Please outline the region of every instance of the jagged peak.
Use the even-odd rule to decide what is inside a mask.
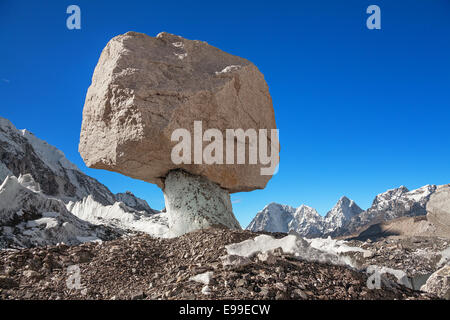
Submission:
[[[355,202],[347,197],[348,196],[343,195],[345,196],[341,196],[337,202],[334,207],[338,206],[342,206],[348,203],[350,206],[353,203]]]
[[[304,204],[301,204],[296,210],[294,214],[294,215],[298,217],[299,215],[306,216],[316,216],[320,218],[322,218],[315,208],[313,208]]]
[[[307,205],[303,204],[301,204],[298,208],[298,210],[308,209],[309,210],[315,210],[315,209]]]
[[[262,211],[274,209],[283,209],[285,210],[287,209],[292,210],[292,211],[296,209],[288,205],[280,204],[276,202],[271,202],[264,207]]]
[[[271,202],[265,206],[265,208],[269,207],[278,206],[283,206],[280,204],[275,202]]]
[[[34,150],[52,171],[57,172],[62,168],[71,170],[80,171],[76,165],[67,159],[64,153],[60,150],[54,146],[50,144],[44,140],[39,138],[33,133],[26,129],[19,130],[24,138],[26,138],[33,148]]]
[[[374,200],[372,205],[376,205],[378,202],[383,201],[384,201],[387,196],[388,198],[392,196],[396,197],[400,197],[406,193],[410,192],[409,191],[404,185],[399,186],[401,187],[386,190],[386,191],[381,193],[377,195],[376,196]]]

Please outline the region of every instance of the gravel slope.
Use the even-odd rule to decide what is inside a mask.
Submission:
[[[429,299],[433,297],[424,293],[414,291],[393,283],[381,289],[371,290],[366,285],[368,274],[346,267],[299,260],[290,255],[277,252],[268,261],[263,262],[256,257],[246,264],[239,266],[223,266],[221,256],[226,255],[225,245],[242,241],[259,235],[248,231],[237,231],[212,228],[187,234],[176,239],[156,239],[146,235],[140,235],[99,243],[87,243],[76,246],[67,246],[63,245],[41,248],[0,251],[0,299]],[[73,275],[68,274],[67,268],[72,265],[77,265],[80,270],[80,287],[76,288],[68,288],[66,281],[73,279]],[[190,280],[191,277],[211,270],[212,274],[207,290],[204,284]]]

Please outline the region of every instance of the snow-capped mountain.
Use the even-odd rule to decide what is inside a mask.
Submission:
[[[293,218],[288,224],[288,229],[290,232],[294,232],[302,236],[310,238],[313,237],[320,237],[323,233],[324,223],[324,219],[318,213],[315,209],[305,205],[302,205],[298,208],[297,208],[293,216]]]
[[[56,197],[64,201],[79,200],[91,194],[98,201],[104,204],[110,204],[115,202],[114,195],[103,185],[94,179],[84,174],[72,163],[67,159],[61,151],[35,136],[30,132],[26,130],[19,130],[8,120],[0,117],[0,181],[2,181],[9,175],[13,175],[17,177],[23,174],[31,174],[46,195]]]
[[[4,180],[0,187],[0,248],[23,247],[28,247],[40,245],[55,245],[61,242],[72,245],[88,241],[101,240],[109,240],[120,235],[116,231],[104,226],[96,226],[80,219],[67,210],[66,206],[61,200],[48,197],[41,191],[39,186],[34,180],[31,175],[27,174],[17,178],[11,175]]]
[[[150,207],[146,201],[136,197],[130,192],[114,194],[105,186],[82,172],[72,163],[65,156],[60,150],[37,137],[27,130],[19,130],[8,120],[0,117],[0,183],[5,182],[1,192],[15,200],[14,206],[11,202],[2,202],[0,210],[0,227],[14,228],[6,230],[17,236],[18,243],[26,245],[33,245],[37,240],[24,241],[25,238],[38,239],[20,225],[9,226],[9,217],[13,211],[20,215],[21,206],[26,210],[33,207],[32,202],[37,202],[33,215],[37,217],[48,214],[44,209],[40,209],[40,203],[58,203],[56,209],[50,212],[58,212],[57,216],[51,213],[54,220],[50,225],[54,227],[52,233],[58,239],[64,242],[75,243],[77,238],[65,236],[61,226],[69,224],[78,226],[72,231],[75,236],[79,230],[79,236],[85,238],[85,230],[98,229],[100,225],[108,226],[117,233],[122,233],[132,231],[141,231],[157,236],[163,236],[167,229],[167,219],[165,214],[158,213]],[[39,228],[46,230],[49,225],[40,224]],[[43,237],[45,243],[52,244],[48,237]],[[60,208],[61,204],[65,206],[65,211]],[[72,219],[76,219],[77,223],[72,223]],[[26,197],[21,196],[26,193]]]
[[[431,195],[436,189],[436,185],[427,185],[420,188],[410,191],[404,186],[389,190],[376,196],[371,207],[364,211],[353,201],[344,196],[336,204],[324,217],[320,216],[315,209],[304,205],[301,206],[292,213],[292,207],[273,203],[265,207],[262,211],[258,213],[246,229],[253,231],[286,232],[294,232],[305,237],[323,237],[330,236],[335,237],[354,233],[363,228],[375,223],[386,221],[406,216],[417,216],[426,214],[426,205]],[[291,208],[291,210],[283,210],[283,208]]]
[[[131,192],[121,193],[115,195],[105,186],[97,181],[97,180],[86,175],[67,159],[62,151],[42,140],[38,138],[32,133],[26,130],[18,130],[9,120],[0,117],[0,181],[2,181],[9,175],[13,175],[17,177],[23,174],[31,174],[42,190],[44,194],[55,197],[62,200],[66,203],[70,201],[78,201],[90,195],[96,201],[104,205],[112,205],[118,201],[125,203],[128,207],[151,214],[157,212],[150,208],[146,201],[135,197]]]
[[[389,190],[376,196],[370,208],[360,214],[353,217],[345,224],[333,231],[331,235],[336,236],[352,234],[361,228],[372,224],[407,216],[407,217],[425,215],[426,213],[426,205],[431,195],[437,189],[436,185],[427,185],[420,188],[410,191],[404,186]]]
[[[93,196],[88,196],[79,201],[67,203],[67,209],[82,220],[89,222],[95,225],[105,225],[118,230],[127,231],[137,231],[147,233],[153,236],[160,237],[168,237],[168,218],[166,213],[158,213],[150,214],[145,211],[137,211],[129,207],[122,202],[116,202],[112,205],[104,205],[94,200]]]
[[[256,232],[262,231],[275,232],[282,232],[287,233],[289,229],[288,225],[290,221],[292,221],[296,209],[290,206],[277,204],[278,203],[271,203],[266,206],[260,212],[259,211],[246,229]]]
[[[325,226],[324,231],[326,233],[331,232],[345,225],[349,220],[358,215],[364,211],[353,201],[343,195],[338,201],[334,207],[326,214],[324,221]]]
[[[152,213],[157,213],[159,212],[155,210],[150,207],[146,201],[137,197],[130,191],[126,191],[125,193],[119,193],[115,194],[115,200],[123,203],[129,207],[134,209],[138,211],[143,211],[149,214]]]

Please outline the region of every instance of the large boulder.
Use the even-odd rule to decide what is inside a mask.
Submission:
[[[450,265],[446,265],[431,275],[424,286],[422,286],[421,290],[427,292],[434,294],[443,299],[450,300]]]
[[[435,192],[431,196],[428,202],[426,207],[427,211],[427,219],[432,223],[440,230],[450,235],[450,184],[438,186]]]
[[[237,137],[233,140],[246,146],[246,164],[233,164],[175,164],[171,159],[172,148],[179,142],[171,139],[174,130],[184,128],[193,134],[195,121],[201,121],[203,130],[214,128],[225,134],[225,129],[255,129],[267,129],[269,141],[271,129],[276,129],[275,117],[269,90],[263,76],[256,66],[247,60],[224,52],[202,41],[188,40],[176,35],[161,33],[155,38],[141,33],[129,32],[112,39],[103,50],[96,68],[87,94],[84,108],[79,150],[87,166],[116,172],[164,187],[164,180],[170,170],[182,169],[192,174],[205,177],[229,192],[248,191],[265,187],[271,175],[261,174],[261,168],[269,166],[260,163],[248,164],[248,139]],[[278,148],[274,152],[278,160]],[[203,147],[210,143],[203,141]],[[271,147],[269,142],[268,150],[269,155]]]

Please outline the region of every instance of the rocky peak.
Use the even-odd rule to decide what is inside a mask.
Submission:
[[[401,186],[398,188],[388,190],[376,196],[370,208],[358,215],[353,217],[345,227],[337,230],[334,235],[336,236],[354,233],[373,224],[391,220],[402,217],[420,216],[427,214],[426,205],[432,195],[436,189],[436,185],[427,185],[420,188],[410,191],[405,186]]]
[[[323,231],[323,217],[319,215],[317,211],[313,208],[305,205],[301,205],[295,212],[293,218],[288,225],[289,230],[294,232],[302,236],[307,237],[317,237],[321,235]]]
[[[138,211],[143,211],[149,213],[156,213],[157,211],[151,208],[146,201],[137,197],[130,191],[126,191],[125,193],[119,193],[115,194],[115,199],[123,203],[129,207],[134,209]]]
[[[291,219],[288,214],[284,219],[279,219],[280,223],[276,225],[272,224],[268,229],[268,224],[262,223],[256,224],[256,216],[247,229],[254,231],[258,231],[285,232],[286,228],[289,232],[294,232],[305,237],[323,237],[330,236],[334,237],[352,234],[370,226],[370,225],[402,217],[417,216],[425,215],[427,213],[426,206],[429,201],[431,196],[436,193],[437,185],[425,185],[423,187],[410,191],[404,186],[388,190],[376,196],[370,208],[364,211],[352,200],[345,196],[341,197],[333,208],[327,213],[325,217],[321,217],[316,210],[305,205],[301,206],[290,213]],[[257,216],[259,220],[269,221],[268,219],[262,219],[262,215],[266,216],[269,215],[273,216],[270,221],[277,219],[280,214],[281,205],[271,203],[264,208]],[[258,225],[258,230],[254,230],[255,225]]]
[[[400,186],[400,187],[392,189],[390,189],[376,196],[372,204],[372,207],[379,207],[384,205],[390,202],[400,198],[409,191],[405,186]]]
[[[167,235],[167,219],[164,214],[158,214],[143,200],[128,192],[115,195],[105,186],[83,173],[65,157],[63,152],[26,130],[17,130],[9,120],[0,117],[0,247],[8,247],[12,246],[23,247],[61,243],[74,244],[95,239],[105,239],[110,238],[105,232],[114,233],[113,237],[126,233],[138,231],[161,237]]]
[[[302,204],[301,206],[297,208],[294,214],[294,218],[304,220],[316,220],[321,218],[321,217],[315,209],[309,206]]]
[[[328,212],[325,218],[326,227],[327,231],[331,231],[341,227],[347,223],[350,219],[359,214],[363,211],[356,203],[345,196],[342,196],[338,201],[334,207]]]

